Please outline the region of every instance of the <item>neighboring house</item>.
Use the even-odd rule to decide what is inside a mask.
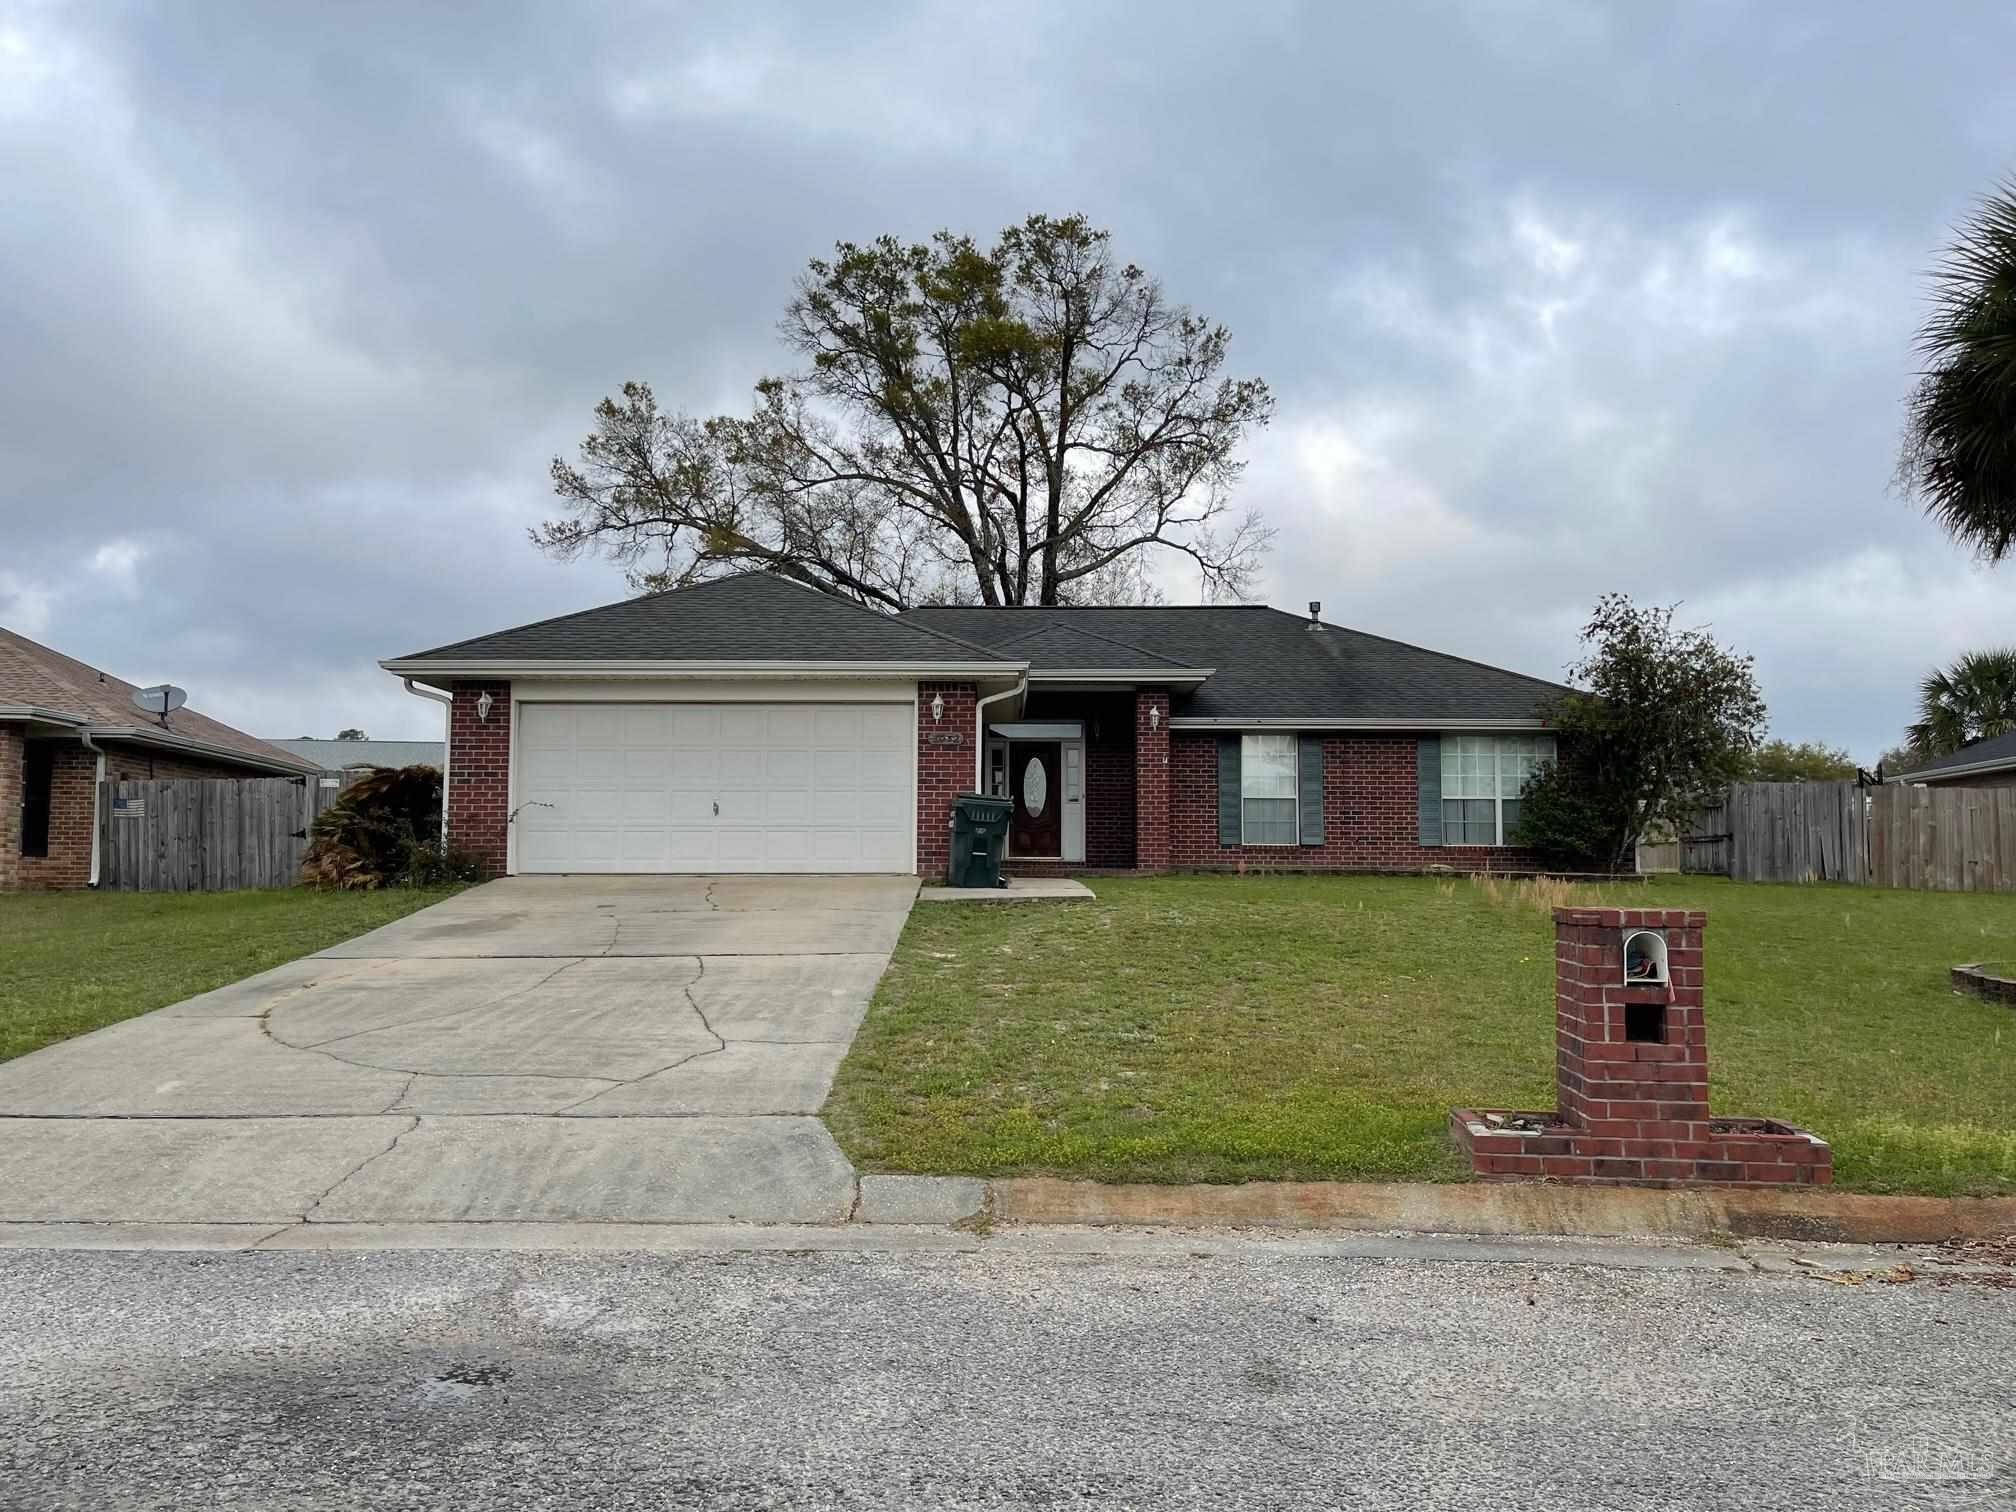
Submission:
[[[375,740],[300,739],[271,739],[265,743],[318,768],[325,783],[343,786],[373,768],[401,768],[414,765],[442,766],[446,747],[443,742]]]
[[[93,885],[97,882],[98,782],[109,779],[306,777],[313,768],[267,744],[186,707],[160,721],[133,705],[135,686],[0,627],[0,892]]]
[[[1950,754],[1889,778],[1891,782],[1909,785],[1984,787],[2002,787],[2016,785],[2016,730],[1973,742]]]
[[[447,783],[449,839],[500,873],[612,871],[944,872],[953,796],[979,788],[1015,796],[1009,870],[1202,867],[1421,869],[1516,866],[1524,859],[1506,848],[1524,776],[1553,753],[1540,708],[1562,689],[1547,682],[1263,607],[1027,609],[926,608],[888,617],[770,576],[751,574],[618,603],[385,661],[385,669],[452,696]]]

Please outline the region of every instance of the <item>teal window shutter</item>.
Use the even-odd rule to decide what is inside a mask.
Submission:
[[[1241,738],[1238,734],[1220,735],[1218,742],[1218,822],[1219,842],[1222,847],[1236,847],[1242,843],[1241,803]]]
[[[1419,813],[1419,843],[1424,846],[1441,846],[1443,842],[1441,789],[1441,741],[1439,735],[1417,736],[1417,774]]]
[[[1304,846],[1320,846],[1324,841],[1323,780],[1324,743],[1321,735],[1304,735],[1298,739],[1298,803],[1300,844]]]

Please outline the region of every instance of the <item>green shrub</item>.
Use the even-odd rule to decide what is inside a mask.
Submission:
[[[318,887],[369,889],[396,884],[426,885],[480,879],[481,865],[465,853],[445,851],[439,842],[443,785],[441,771],[429,764],[398,768],[375,768],[351,784],[311,825],[309,846],[302,865],[303,880]]]

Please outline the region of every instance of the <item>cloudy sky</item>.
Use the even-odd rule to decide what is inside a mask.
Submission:
[[[375,667],[377,658],[621,596],[616,569],[542,559],[524,529],[552,510],[545,467],[579,440],[596,400],[634,376],[693,411],[742,410],[753,379],[784,364],[773,330],[796,270],[841,237],[993,230],[1034,210],[1085,211],[1181,299],[1234,329],[1234,368],[1269,380],[1280,412],[1252,446],[1244,493],[1279,530],[1260,596],[1290,609],[1320,598],[1332,620],[1545,675],[1562,670],[1589,602],[1610,587],[1669,602],[1757,657],[1777,734],[1845,744],[1866,761],[1899,736],[1921,673],[1968,647],[2016,640],[2016,567],[1982,570],[1888,491],[1926,265],[1971,198],[2016,167],[2016,14],[2006,4],[1773,3],[1171,4],[611,4],[0,4],[0,623],[137,681],[177,680],[206,711],[260,734],[433,735],[439,715]]]

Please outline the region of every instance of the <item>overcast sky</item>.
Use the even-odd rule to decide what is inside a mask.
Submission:
[[[1562,672],[1590,602],[1606,588],[1671,602],[1757,658],[1777,735],[1842,743],[1867,762],[1901,735],[1920,675],[1966,648],[2016,641],[2016,567],[1982,570],[1888,490],[1927,264],[1970,200],[2016,166],[2016,15],[2007,4],[1788,3],[1169,3],[562,5],[0,4],[0,623],[135,681],[176,680],[203,710],[260,735],[436,735],[439,709],[404,695],[376,659],[622,596],[616,569],[542,559],[524,530],[552,510],[547,462],[576,445],[596,400],[634,376],[693,411],[743,410],[753,380],[785,363],[773,331],[796,271],[839,239],[953,227],[984,236],[1034,210],[1087,212],[1179,299],[1233,328],[1233,370],[1265,377],[1280,403],[1241,486],[1279,531],[1259,595],[1274,604],[1544,676]]]

